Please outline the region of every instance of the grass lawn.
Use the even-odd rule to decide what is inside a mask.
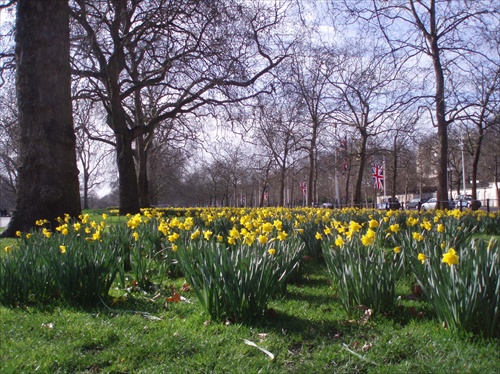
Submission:
[[[171,283],[180,291],[184,279],[172,281],[149,293],[139,291],[130,293],[126,300],[109,307],[101,305],[89,310],[69,308],[62,305],[47,308],[29,307],[9,308],[0,306],[0,373],[261,373],[500,373],[500,341],[455,334],[445,328],[436,320],[426,301],[410,298],[408,287],[402,285],[398,288],[401,298],[397,310],[389,315],[376,313],[364,319],[362,309],[348,317],[339,304],[329,283],[325,265],[311,263],[306,268],[302,279],[274,298],[266,315],[251,325],[210,322],[201,309],[193,293],[186,289],[180,294],[187,299],[180,302],[165,302],[172,293]]]

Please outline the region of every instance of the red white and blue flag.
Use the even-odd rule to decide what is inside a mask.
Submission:
[[[374,188],[379,189],[383,189],[384,187],[384,172],[383,165],[377,164],[373,164],[372,169],[372,175],[374,183]]]
[[[302,196],[305,196],[307,191],[307,189],[306,182],[300,182],[300,189],[301,187]]]

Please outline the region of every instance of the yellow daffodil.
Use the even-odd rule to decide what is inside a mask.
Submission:
[[[413,232],[412,236],[414,240],[421,241],[425,238],[424,237],[421,233],[417,232]]]
[[[201,234],[200,230],[197,229],[197,230],[192,233],[190,237],[192,241],[193,240],[194,240],[198,238]]]
[[[446,231],[444,229],[444,225],[442,224],[438,224],[437,229],[438,232],[442,232]]]
[[[66,253],[66,247],[65,245],[61,245],[59,246],[60,252],[61,253],[63,254]]]
[[[418,225],[419,219],[412,216],[407,219],[407,226],[411,227],[416,225],[417,223]]]
[[[432,223],[430,221],[426,220],[425,220],[420,224],[421,228],[428,231],[431,230],[432,226]]]
[[[401,246],[398,246],[393,249],[395,253],[400,253],[401,251]]]
[[[457,264],[459,264],[459,256],[458,256],[453,248],[450,248],[447,253],[443,254],[443,257],[442,262],[447,264],[450,266]]]
[[[158,226],[158,231],[160,231],[163,235],[167,236],[170,230],[168,224],[164,221],[162,220]]]
[[[362,226],[358,223],[354,221],[350,221],[349,226],[349,230],[355,232],[361,230]]]
[[[52,234],[51,231],[45,228],[43,228],[42,231],[43,235],[47,238],[50,238]]]
[[[172,243],[176,241],[179,237],[179,234],[176,232],[173,233],[167,237],[168,241]]]
[[[16,231],[16,237],[21,237],[22,236],[22,232],[20,231]]]
[[[276,254],[276,250],[274,248],[270,248],[268,251],[268,253],[272,256]]]
[[[99,241],[101,238],[101,233],[100,229],[99,229],[95,231],[92,236],[92,240],[97,241]]]
[[[389,229],[391,232],[398,233],[400,229],[400,225],[398,224],[394,224],[390,225]]]
[[[376,237],[376,232],[369,228],[366,233],[366,234],[361,237],[361,242],[366,246],[374,244]]]
[[[259,235],[258,240],[260,244],[265,244],[269,241],[268,240],[267,236],[263,235]]]
[[[273,224],[276,229],[276,230],[281,231],[282,229],[282,225],[283,225],[281,220],[274,220]]]
[[[335,241],[335,245],[339,247],[342,247],[345,243],[341,235],[338,235]]]
[[[369,222],[369,228],[377,228],[379,225],[378,221],[374,219],[371,219]]]
[[[133,230],[137,228],[140,224],[142,221],[141,215],[139,213],[129,218],[131,219],[127,222],[127,226]]]
[[[209,230],[203,232],[204,239],[208,241],[209,240],[210,240],[213,234],[213,232]]]
[[[269,222],[267,222],[262,225],[262,231],[267,233],[272,232],[275,226]]]
[[[255,238],[252,234],[248,233],[244,236],[244,243],[247,245],[252,245],[255,240]]]
[[[240,233],[236,227],[233,227],[229,232],[229,236],[233,238],[238,239],[240,237]]]
[[[5,246],[4,249],[5,252],[10,253],[8,252],[12,251],[12,246]]]
[[[67,223],[64,224],[57,227],[56,226],[56,230],[60,232],[63,235],[68,235],[69,232]]]
[[[426,255],[422,253],[419,253],[417,259],[418,257],[418,261],[419,259],[423,265],[426,259]]]
[[[280,231],[282,232],[279,232],[277,236],[280,241],[284,241],[286,239],[288,235],[285,231]]]
[[[316,232],[315,237],[317,240],[322,240],[322,234],[318,232]]]
[[[139,239],[139,233],[135,232],[134,231],[132,235],[135,241],[138,241]]]

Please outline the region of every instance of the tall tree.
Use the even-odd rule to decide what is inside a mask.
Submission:
[[[67,213],[74,217],[81,213],[78,178],[75,149],[75,137],[73,129],[70,82],[69,43],[69,9],[67,1],[42,1],[19,0],[17,4],[16,33],[16,53],[17,89],[20,135],[16,207],[8,226],[1,236],[14,236],[17,230],[27,231],[34,227],[36,219],[47,219],[55,223],[57,218]]]
[[[448,172],[448,128],[452,124],[463,107],[463,103],[454,101],[450,94],[454,81],[454,72],[461,70],[463,62],[471,55],[477,52],[473,50],[475,31],[490,23],[484,18],[493,12],[498,12],[498,2],[491,0],[480,0],[476,1],[466,0],[373,0],[371,10],[365,7],[354,12],[363,18],[371,20],[382,32],[393,52],[404,55],[407,62],[411,62],[419,74],[426,77],[423,82],[421,95],[428,96],[429,108],[432,112],[431,121],[436,128],[439,141],[439,163],[437,173],[437,196],[439,208],[448,208],[447,176]]]
[[[257,109],[254,114],[257,124],[254,135],[255,142],[263,148],[265,154],[277,171],[279,183],[279,198],[278,205],[283,206],[287,203],[285,193],[286,182],[290,171],[296,164],[297,160],[297,149],[299,146],[301,138],[301,133],[299,129],[302,125],[301,117],[303,116],[304,105],[291,85],[284,85],[278,84],[277,90],[270,95],[261,98]]]
[[[304,133],[302,138],[303,142],[303,147],[307,153],[308,167],[307,204],[316,203],[315,199],[317,194],[316,188],[318,149],[321,135],[326,129],[329,122],[328,119],[332,109],[332,103],[329,91],[328,77],[332,75],[336,66],[327,63],[328,52],[324,49],[310,46],[305,48],[301,53],[296,53],[291,62],[290,82],[294,87],[304,107],[303,111],[304,115],[302,119],[303,123]]]
[[[334,122],[345,128],[350,128],[356,135],[356,157],[358,165],[353,193],[353,202],[355,206],[360,206],[362,202],[362,194],[363,180],[366,175],[366,165],[369,158],[369,141],[382,134],[387,133],[398,113],[403,112],[409,105],[411,101],[408,97],[408,87],[403,85],[401,70],[396,67],[392,58],[381,48],[375,45],[367,45],[364,40],[354,40],[352,45],[347,44],[343,48],[332,54],[334,64],[342,67],[336,74],[328,77],[328,81],[332,88],[333,94],[338,102],[332,115]]]
[[[259,79],[282,61],[285,57],[267,44],[277,42],[277,34],[273,34],[284,13],[283,7],[261,3],[257,6],[248,2],[216,2],[205,0],[153,1],[147,0],[125,1],[103,0],[99,1],[75,0],[72,15],[75,22],[75,42],[79,40],[79,49],[75,51],[74,73],[88,79],[109,114],[109,125],[116,138],[116,151],[120,185],[120,213],[134,213],[139,211],[137,175],[134,162],[133,142],[144,134],[150,133],[165,120],[170,120],[207,104],[222,104],[230,101],[241,100],[255,93],[242,90],[253,86]],[[149,86],[155,86],[161,89],[162,103],[146,116],[134,102],[142,98],[141,90]]]

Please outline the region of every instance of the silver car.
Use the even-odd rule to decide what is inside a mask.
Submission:
[[[437,198],[431,198],[426,202],[421,205],[421,209],[424,210],[431,210],[435,209],[438,202]],[[454,204],[452,201],[448,201],[448,207],[449,209],[453,209],[454,208]]]
[[[421,209],[424,210],[432,210],[436,208],[437,203],[437,199],[435,198],[431,198],[426,202],[421,205]]]

